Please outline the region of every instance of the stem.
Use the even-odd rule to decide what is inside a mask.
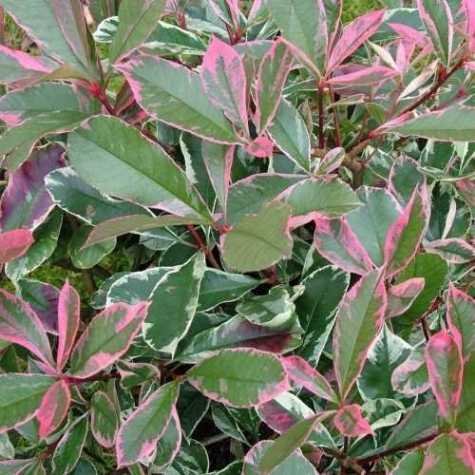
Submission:
[[[340,147],[342,142],[341,137],[340,127],[340,123],[337,104],[336,105],[335,99],[335,95],[331,87],[332,86],[329,86],[329,90],[331,98],[331,100],[333,104],[332,110],[334,118],[335,134],[335,146]]]
[[[425,317],[424,316],[421,320],[421,325],[424,335],[426,342],[428,342],[429,341],[431,337],[431,333],[429,328]]]
[[[319,126],[318,136],[319,140],[319,148],[323,150],[325,147],[324,124],[325,117],[324,114],[325,113],[324,108],[324,100],[323,87],[319,82],[317,86],[318,90],[318,104]]]
[[[186,225],[196,243],[198,249],[205,253],[206,256],[211,265],[219,270],[221,268],[219,264],[209,248],[207,246],[200,235],[197,231],[193,225]]]
[[[4,10],[1,6],[0,9],[0,44],[3,45],[5,44],[5,15]]]

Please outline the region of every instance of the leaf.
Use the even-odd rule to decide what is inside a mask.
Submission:
[[[407,266],[407,265],[414,257],[419,247],[428,224],[430,211],[430,204],[427,189],[424,185],[422,188],[415,190],[406,207],[396,221],[390,227],[386,236],[386,241],[384,247],[384,255],[388,277],[395,274]]]
[[[299,112],[291,103],[282,98],[271,124],[269,125],[268,132],[277,146],[286,156],[304,170],[310,170],[311,152],[311,146],[310,135],[306,124]]]
[[[131,86],[135,99],[147,113],[160,121],[217,143],[232,144],[239,142],[230,123],[220,109],[213,106],[201,87],[199,75],[176,63],[152,56],[142,54],[137,56],[125,63],[115,68],[123,73]]]
[[[335,426],[341,434],[347,437],[362,437],[374,433],[368,421],[362,416],[362,408],[357,404],[353,404],[344,406],[338,410],[333,420]]]
[[[213,37],[204,56],[200,74],[203,88],[211,103],[217,108],[221,110],[228,119],[242,130],[245,136],[249,136],[248,123],[247,100],[247,90],[246,77],[243,60],[237,51],[231,46],[216,37]]]
[[[4,432],[20,425],[32,419],[40,406],[43,396],[53,384],[54,380],[52,377],[38,374],[9,373],[0,375],[0,432]]]
[[[91,400],[91,431],[95,439],[102,447],[109,448],[113,447],[115,443],[118,430],[119,430],[120,418],[113,403],[104,391],[96,391]]]
[[[345,73],[334,76],[327,81],[327,84],[334,87],[334,89],[343,88],[350,86],[354,88],[369,86],[379,86],[382,82],[392,78],[398,74],[396,70],[385,66],[371,66],[362,68],[353,72]]]
[[[251,290],[260,284],[259,280],[244,275],[225,272],[210,268],[206,268],[200,288],[199,303],[198,310],[203,311],[210,310],[221,304],[235,301],[240,299]]]
[[[153,393],[140,405],[135,410],[127,419],[121,427],[117,436],[116,448],[118,463],[119,467],[131,465],[150,456],[155,449],[158,442],[165,432],[170,422],[178,394],[179,385],[176,383],[169,383],[161,387]]]
[[[265,158],[272,157],[273,153],[274,143],[266,136],[268,135],[263,134],[250,142],[245,146],[245,150],[248,154],[258,158]]]
[[[160,372],[157,367],[147,363],[135,363],[119,361],[117,367],[121,377],[120,384],[124,389],[129,389],[141,385],[146,382],[155,380],[160,378]]]
[[[436,438],[425,451],[424,463],[420,473],[427,475],[437,475],[441,473],[449,475],[468,475],[473,473],[473,468],[475,464],[471,451],[471,447],[468,439],[464,435],[454,432],[447,434],[443,434]],[[436,464],[433,463],[436,459]]]
[[[156,350],[174,354],[179,342],[186,334],[191,324],[197,309],[201,283],[205,270],[205,258],[203,253],[199,253],[183,265],[173,269],[164,276],[158,283],[151,296],[151,303],[144,325],[144,338],[147,344]],[[172,314],[174,319],[169,319]]]
[[[340,38],[336,42],[331,51],[326,68],[327,73],[332,72],[339,66],[372,36],[378,30],[382,23],[384,18],[384,9],[377,11],[373,11],[357,18],[351,23],[345,27]]]
[[[138,215],[130,215],[108,220],[96,225],[90,233],[86,242],[84,248],[98,244],[128,233],[137,233],[163,227],[176,226],[188,224],[204,224],[206,221],[200,218],[173,216],[174,215],[149,216],[140,214]]]
[[[450,7],[446,0],[438,0],[434,1],[428,0],[417,0],[417,7],[422,21],[435,49],[446,66],[450,66],[454,39],[454,19]]]
[[[437,254],[451,264],[463,264],[471,261],[475,259],[475,247],[462,239],[456,238],[449,238],[447,239],[436,240],[428,243],[424,246],[427,252]]]
[[[13,260],[24,255],[34,242],[33,234],[30,230],[22,229],[13,229],[13,230],[1,233],[0,234],[0,266],[3,264]]]
[[[281,102],[282,93],[293,63],[293,56],[291,51],[284,41],[278,39],[272,43],[272,47],[264,56],[258,70],[258,75],[255,87],[256,91],[256,110],[254,119],[259,133],[267,129],[272,123]]]
[[[0,472],[3,475],[18,475],[28,473],[27,469],[28,470],[35,465],[37,459],[32,458],[32,459],[8,460],[4,460],[0,461]]]
[[[37,418],[39,423],[39,429],[38,433],[40,438],[45,438],[56,431],[60,426],[66,417],[68,412],[71,401],[71,395],[69,386],[63,379],[54,383],[48,390],[43,397],[37,414]]]
[[[438,111],[422,114],[394,128],[391,130],[404,136],[414,136],[437,140],[443,142],[464,141],[471,142],[475,141],[475,128],[474,124],[475,114],[475,108],[461,105],[455,105]]]
[[[305,341],[299,352],[307,361],[316,366],[327,343],[334,324],[336,310],[348,288],[350,280],[350,275],[333,266],[325,266],[308,275],[301,283],[305,287],[305,291],[295,302],[300,322],[305,331]]]
[[[453,424],[456,413],[460,402],[463,378],[463,363],[461,350],[455,340],[448,332],[444,330],[432,335],[426,347],[426,351],[425,355],[431,387],[438,404],[440,415]]]
[[[83,12],[78,4],[69,0],[55,0],[51,3],[44,5],[39,10],[37,0],[25,0],[19,3],[14,0],[1,0],[0,4],[6,9],[19,25],[23,27],[28,34],[32,35],[45,52],[57,59],[73,67],[82,77],[91,78],[97,78],[98,74],[88,43],[86,23]]]
[[[48,174],[45,179],[46,187],[54,203],[63,210],[77,217],[86,223],[95,225],[114,218],[118,218],[133,215],[139,215],[150,216],[149,211],[138,205],[123,201],[116,200],[100,193],[86,182],[81,179],[71,167],[65,167],[54,171]]]
[[[250,215],[245,217],[225,235],[221,243],[224,260],[229,267],[244,273],[261,270],[274,264],[283,258],[290,257],[292,246],[292,240],[287,229],[287,223],[290,216],[290,207],[281,203],[272,203],[255,215]]]
[[[331,402],[337,402],[337,396],[333,389],[323,375],[322,375],[305,361],[304,359],[298,356],[290,356],[283,359],[283,364],[290,380],[319,397],[327,400]]]
[[[111,45],[109,52],[110,63],[114,63],[142,44],[150,35],[156,27],[157,22],[164,12],[165,4],[165,0],[145,0],[138,5],[134,0],[125,0],[121,2],[118,15],[119,24]]]
[[[80,322],[80,299],[79,295],[72,285],[66,282],[60,291],[58,305],[58,337],[57,362],[57,369],[61,371],[64,367],[69,358],[73,346],[75,341]]]
[[[5,231],[21,228],[33,230],[41,224],[52,210],[54,205],[45,187],[44,179],[49,172],[64,165],[62,156],[64,152],[62,147],[54,145],[46,149],[38,151],[9,176],[8,184],[2,195],[0,206],[1,215],[0,220],[0,228]]]
[[[276,439],[265,453],[260,462],[259,467],[260,471],[264,475],[270,474],[274,468],[283,462],[297,449],[306,441],[315,428],[317,424],[327,417],[329,413],[321,413],[297,423],[286,432],[281,435]]]
[[[425,287],[425,279],[416,277],[388,288],[388,301],[387,318],[392,318],[406,313]]]
[[[210,221],[210,213],[196,190],[191,186],[184,173],[165,152],[160,146],[149,141],[136,129],[115,118],[103,116],[93,118],[69,135],[69,158],[73,167],[81,178],[104,193],[152,207],[163,209],[178,215],[189,215]]]
[[[300,451],[296,451],[288,456],[284,462],[280,464],[272,471],[272,475],[286,475],[292,473],[297,473],[301,475],[318,475],[312,464],[306,459]],[[272,441],[260,441],[252,449],[248,451],[245,457],[242,475],[262,475],[260,464],[263,457],[272,446]]]
[[[55,64],[44,57],[33,56],[22,51],[13,49],[0,45],[0,83],[5,84],[17,84],[26,85],[35,81],[52,72]]]
[[[324,64],[326,59],[328,40],[328,36],[326,13],[322,0],[269,0],[268,5],[273,19],[282,33],[283,37],[291,43],[297,48],[296,52],[312,70],[318,76],[324,75]]]
[[[53,454],[52,461],[52,475],[61,475],[70,473],[75,467],[81,455],[88,433],[89,427],[87,413],[74,422],[65,433],[60,440]]]
[[[475,348],[475,300],[469,295],[456,288],[450,282],[447,297],[447,319],[448,325],[453,337],[461,349],[464,359],[467,359],[472,353]]]
[[[153,463],[153,470],[163,470],[172,463],[180,452],[182,441],[182,432],[178,415],[176,410],[172,410],[171,418],[164,433],[158,442],[157,449],[157,454]]]
[[[423,185],[423,176],[419,170],[419,164],[414,160],[404,156],[394,160],[389,177],[389,188],[391,192],[397,199],[401,205],[407,204],[417,187]]]
[[[358,387],[365,399],[390,398],[394,398],[395,394],[393,388],[392,379],[395,369],[403,363],[409,355],[412,347],[402,339],[392,332],[385,326],[378,339],[369,352],[362,373],[358,380]]]
[[[149,303],[142,303],[131,305],[118,303],[109,306],[92,320],[76,344],[70,359],[70,374],[76,378],[85,379],[108,367],[121,357],[128,349],[133,340],[140,330],[147,314]]]
[[[41,322],[30,306],[20,299],[10,294],[4,290],[0,288],[0,339],[23,346],[49,366],[53,368],[53,359],[49,342],[46,332]]]
[[[424,460],[424,453],[423,449],[418,449],[407,453],[399,462],[392,473],[395,475],[415,474],[419,474],[422,468]]]
[[[301,181],[293,186],[286,192],[287,196],[286,202],[292,207],[292,216],[303,216],[315,213],[328,217],[337,217],[345,214],[357,208],[361,205],[357,195],[349,186],[339,179],[328,179],[315,178]]]
[[[277,357],[269,353],[255,350],[236,349],[222,351],[194,366],[187,374],[187,381],[209,398],[230,406],[244,408],[267,402],[289,388],[284,368]]]
[[[430,387],[427,368],[425,361],[424,348],[419,347],[412,350],[412,351],[406,360],[394,370],[391,378],[391,382],[394,389],[405,396],[412,397],[425,393]]]
[[[387,295],[381,271],[377,270],[367,274],[358,281],[345,296],[337,314],[335,328],[333,336],[334,360],[334,368],[340,392],[341,400],[345,399],[362,369],[370,347],[377,337],[384,323],[384,317],[387,305]]]
[[[348,224],[346,218],[334,219],[330,219],[323,217],[317,217],[314,219],[315,225],[314,246],[320,254],[333,264],[347,272],[360,275],[364,275],[373,269],[374,266],[367,252]]]

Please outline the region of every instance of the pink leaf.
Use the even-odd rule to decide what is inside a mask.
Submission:
[[[327,66],[327,74],[332,72],[339,66],[375,33],[379,28],[382,23],[385,14],[384,10],[380,10],[369,13],[358,18],[347,26],[333,48]]]
[[[39,437],[44,438],[56,431],[67,416],[71,400],[71,393],[68,385],[64,380],[60,380],[51,386],[43,397],[42,401],[37,413],[37,417],[39,424]]]
[[[475,52],[475,3],[471,0],[463,0],[463,8],[464,8],[467,21],[466,26],[466,31],[468,38],[469,47],[471,52]]]
[[[266,136],[264,135],[257,138],[253,141],[248,144],[245,148],[246,152],[258,158],[265,158],[273,156],[273,142]]]
[[[302,358],[298,356],[292,356],[283,358],[282,362],[290,380],[306,389],[319,397],[332,402],[337,402],[337,396],[333,389],[323,375],[322,375],[311,366]]]
[[[368,421],[363,416],[361,407],[357,404],[353,404],[342,407],[336,414],[333,421],[335,426],[342,435],[349,437],[361,437],[374,433]]]
[[[43,222],[53,208],[54,204],[45,186],[45,177],[52,171],[64,165],[63,155],[65,151],[60,145],[53,145],[45,149],[40,150],[24,163],[9,176],[8,184],[2,196],[0,203],[0,227],[3,231],[19,228],[23,228],[33,230]]]
[[[371,66],[369,67],[365,67],[356,72],[335,76],[327,80],[327,83],[331,85],[342,86],[348,85],[355,86],[370,86],[377,85],[383,81],[390,79],[399,74],[398,71],[384,66]]]
[[[395,23],[389,23],[389,26],[397,33],[398,33],[401,38],[414,43],[419,47],[422,48],[426,47],[429,42],[429,40],[425,34],[409,26],[403,24]]]
[[[315,229],[314,244],[320,254],[334,264],[347,272],[363,275],[372,270],[375,267],[367,252],[349,226],[345,218],[335,219],[331,219],[321,216],[315,218]]]
[[[453,336],[446,331],[441,331],[431,337],[426,348],[426,361],[432,390],[437,401],[441,416],[450,421],[454,419],[461,395],[463,378],[463,363],[461,349]]]
[[[80,297],[76,290],[67,282],[63,287],[60,292],[58,304],[58,339],[57,362],[57,368],[60,372],[64,367],[70,355],[76,336],[79,327],[80,317]]]
[[[388,298],[388,303],[387,318],[395,317],[404,314],[411,306],[414,301],[425,287],[425,278],[411,278],[406,281],[394,286],[389,287]]]
[[[33,234],[30,230],[22,229],[15,229],[0,234],[0,266],[5,263],[17,258],[23,256],[34,242]]]
[[[222,110],[229,120],[238,125],[248,136],[247,87],[247,83],[243,60],[237,51],[231,46],[214,36],[203,59],[201,74],[201,79],[203,87],[211,102]]]

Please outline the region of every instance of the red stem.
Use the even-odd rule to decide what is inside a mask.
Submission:
[[[198,248],[203,252],[204,252],[210,264],[217,269],[221,269],[221,268],[215,257],[193,225],[186,225],[191,234]]]

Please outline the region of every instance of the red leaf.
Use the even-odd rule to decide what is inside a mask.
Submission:
[[[26,253],[34,241],[33,233],[29,230],[23,229],[17,229],[9,231],[0,234],[0,266],[5,263],[22,256]]]
[[[333,420],[335,426],[342,435],[349,437],[362,437],[373,433],[372,429],[368,421],[363,416],[361,407],[357,404],[345,406],[339,409]]]

